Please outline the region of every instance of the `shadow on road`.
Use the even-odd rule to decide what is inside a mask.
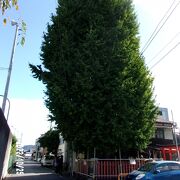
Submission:
[[[44,174],[38,173],[36,174],[30,173],[22,175],[14,175],[10,177],[7,177],[6,180],[41,180],[39,179],[48,180],[57,180],[61,179],[60,177],[54,174],[50,173],[42,173]]]
[[[11,172],[6,178],[6,180],[42,180],[40,179],[47,180],[58,180],[62,178],[62,177],[54,173],[54,170],[46,167],[42,167],[39,162],[32,161],[28,160],[30,161],[25,160],[23,166],[23,173],[25,174],[17,174],[18,171],[17,168],[13,168]]]

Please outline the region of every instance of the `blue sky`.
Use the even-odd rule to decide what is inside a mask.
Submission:
[[[10,126],[15,133],[19,136],[19,134],[23,134],[23,144],[35,144],[35,139],[39,137],[41,133],[43,133],[49,129],[49,123],[47,120],[48,111],[44,105],[43,100],[44,95],[43,91],[45,86],[40,82],[33,78],[28,65],[30,63],[35,64],[40,64],[40,56],[39,58],[40,49],[43,38],[42,39],[43,34],[46,30],[47,23],[50,22],[51,13],[55,13],[55,11],[57,4],[56,0],[37,0],[28,0],[30,1],[19,0],[19,10],[8,10],[4,17],[0,16],[0,68],[7,68],[9,64],[12,48],[15,31],[15,26],[13,26],[9,23],[5,26],[3,25],[2,20],[5,17],[9,17],[17,21],[22,19],[27,23],[26,41],[23,47],[20,44],[16,46],[14,57],[13,67],[11,77],[8,95],[8,97],[10,100],[10,113],[8,121]],[[1,81],[0,90],[0,95],[4,94],[4,90],[7,76],[7,70],[0,70],[0,83]],[[5,117],[8,109],[8,103],[6,103],[6,110]],[[0,102],[1,103],[2,99],[1,97]]]
[[[44,92],[43,94],[44,87],[42,83],[33,78],[27,63],[41,64],[39,54],[42,41],[43,32],[45,32],[47,23],[50,22],[51,13],[55,13],[55,9],[57,4],[56,0],[28,0],[30,1],[19,0],[19,11],[11,10],[6,13],[6,17],[17,20],[19,18],[23,19],[27,25],[26,42],[23,48],[20,44],[16,48],[11,79],[8,96],[11,102],[10,116],[8,121],[13,131],[19,134],[23,133],[23,144],[34,144],[36,138],[40,137],[40,134],[48,130],[50,126],[49,122],[47,120],[48,111],[43,103]],[[180,73],[179,69],[180,65],[179,56],[179,47],[178,47],[172,52],[160,63],[151,70],[153,77],[155,78],[154,83],[154,93],[156,97],[156,101],[159,106],[168,108],[170,119],[171,119],[170,111],[173,110],[175,120],[180,125],[179,103],[180,95],[180,87],[179,82]],[[173,0],[133,0],[139,23],[139,29],[141,40],[141,49],[171,4]],[[180,26],[179,22],[180,16],[180,5],[172,15],[144,54],[143,54],[147,63],[152,57],[180,31]],[[15,29],[8,23],[5,27],[3,24],[1,15],[0,20],[0,67],[8,67],[11,53]],[[4,94],[4,91],[7,74],[7,70],[0,70],[1,75],[0,76],[0,94]],[[148,65],[150,67],[155,63],[172,47],[178,42],[180,42],[180,37],[179,35],[170,46]]]
[[[42,39],[43,32],[46,31],[46,26],[50,19],[51,13],[55,13],[56,4],[56,0],[37,0],[39,1],[31,0],[29,1],[19,0],[19,11],[12,10],[6,13],[7,18],[8,16],[12,19],[18,20],[19,17],[25,21],[27,25],[26,40],[24,47],[19,44],[16,48],[14,56],[14,60],[12,73],[10,86],[9,91],[9,98],[23,98],[34,99],[39,98],[43,96],[42,92],[43,86],[42,84],[32,77],[28,65],[29,62],[35,64],[40,64],[39,56]],[[5,26],[1,22],[0,27],[0,32],[1,30],[0,37],[1,41],[0,46],[0,67],[8,67],[9,62],[11,53],[14,35],[15,31],[15,27],[11,26],[10,23]],[[1,71],[0,82],[1,80],[0,93],[3,94],[4,92],[4,88],[3,84],[5,84],[7,71],[2,69]]]
[[[158,24],[169,8],[172,4],[174,2],[172,9],[174,8],[174,10],[162,27],[162,28],[147,49],[143,54],[145,58],[145,61],[150,69],[153,77],[154,77],[154,94],[156,97],[156,103],[161,107],[167,107],[169,111],[169,119],[172,120],[171,110],[172,110],[175,122],[177,122],[180,128],[180,115],[179,111],[180,89],[180,81],[179,79],[180,75],[179,66],[180,68],[180,63],[179,59],[180,55],[180,45],[176,46],[180,41],[180,25],[179,21],[180,17],[180,2],[177,0],[145,0],[147,1],[141,0],[134,0],[135,5],[139,24],[140,24],[139,28],[140,32],[141,42],[141,48],[142,48]],[[152,68],[151,67],[157,63],[162,57],[164,57],[161,62]],[[166,54],[175,46],[177,47],[167,55]],[[166,48],[160,53],[159,53],[161,49],[166,46]],[[155,59],[151,59],[158,53],[158,55]],[[167,18],[169,14],[165,17]],[[166,45],[169,43],[168,47]]]

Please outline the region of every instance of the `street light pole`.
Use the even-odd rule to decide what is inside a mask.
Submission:
[[[8,97],[7,100],[9,105],[7,115],[6,119],[7,117],[7,121],[8,121],[10,109],[10,101]],[[5,97],[2,95],[0,95],[1,97]]]
[[[175,141],[176,149],[177,153],[177,157],[178,161],[180,161],[180,157],[179,148],[177,140],[176,132],[175,131],[176,125],[174,121],[172,109],[171,112],[173,124],[173,128]]]
[[[15,24],[16,28],[14,39],[12,50],[10,62],[8,70],[8,74],[6,84],[3,98],[2,109],[3,113],[5,112],[6,102],[7,99],[9,86],[11,74],[13,62],[13,58],[15,50],[17,37],[18,31],[18,29],[19,27],[17,22],[12,21],[11,24],[13,27]]]

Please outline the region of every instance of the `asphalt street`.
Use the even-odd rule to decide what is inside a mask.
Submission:
[[[33,161],[28,160],[24,161],[24,174],[16,174],[16,169],[13,170],[6,178],[6,180],[43,180],[63,180],[65,179],[61,176],[54,173],[54,170],[51,169],[46,167],[40,167],[42,166],[38,163],[34,161]]]

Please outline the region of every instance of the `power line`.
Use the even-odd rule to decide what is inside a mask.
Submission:
[[[175,40],[173,39],[177,39],[176,38],[180,33],[180,32],[178,32],[165,46],[157,53],[156,54],[153,58],[148,61],[147,64],[151,63],[162,51],[166,49],[169,45],[170,44]]]
[[[156,66],[158,64],[169,54],[180,44],[180,42],[178,42],[175,46],[168,51],[161,59],[160,57],[160,61],[159,59],[154,65],[150,67],[150,70]]]
[[[158,24],[148,40],[143,48],[141,52],[141,55],[145,52],[152,42],[157,35],[165,24],[170,17],[177,7],[179,5],[180,1],[177,3],[173,9],[172,8],[173,4],[174,6],[175,0],[173,2],[163,17]],[[164,19],[165,20],[162,25],[159,27],[159,26]],[[172,11],[171,11],[169,15],[168,14],[171,9],[172,9]],[[167,18],[165,19],[165,17],[167,16]]]
[[[175,0],[174,0],[170,7],[169,8],[166,12],[164,16],[162,18],[157,25],[155,29],[151,35],[142,49],[142,54],[144,50],[153,36],[154,36],[154,34],[163,20],[166,16],[172,7],[175,2]]]

